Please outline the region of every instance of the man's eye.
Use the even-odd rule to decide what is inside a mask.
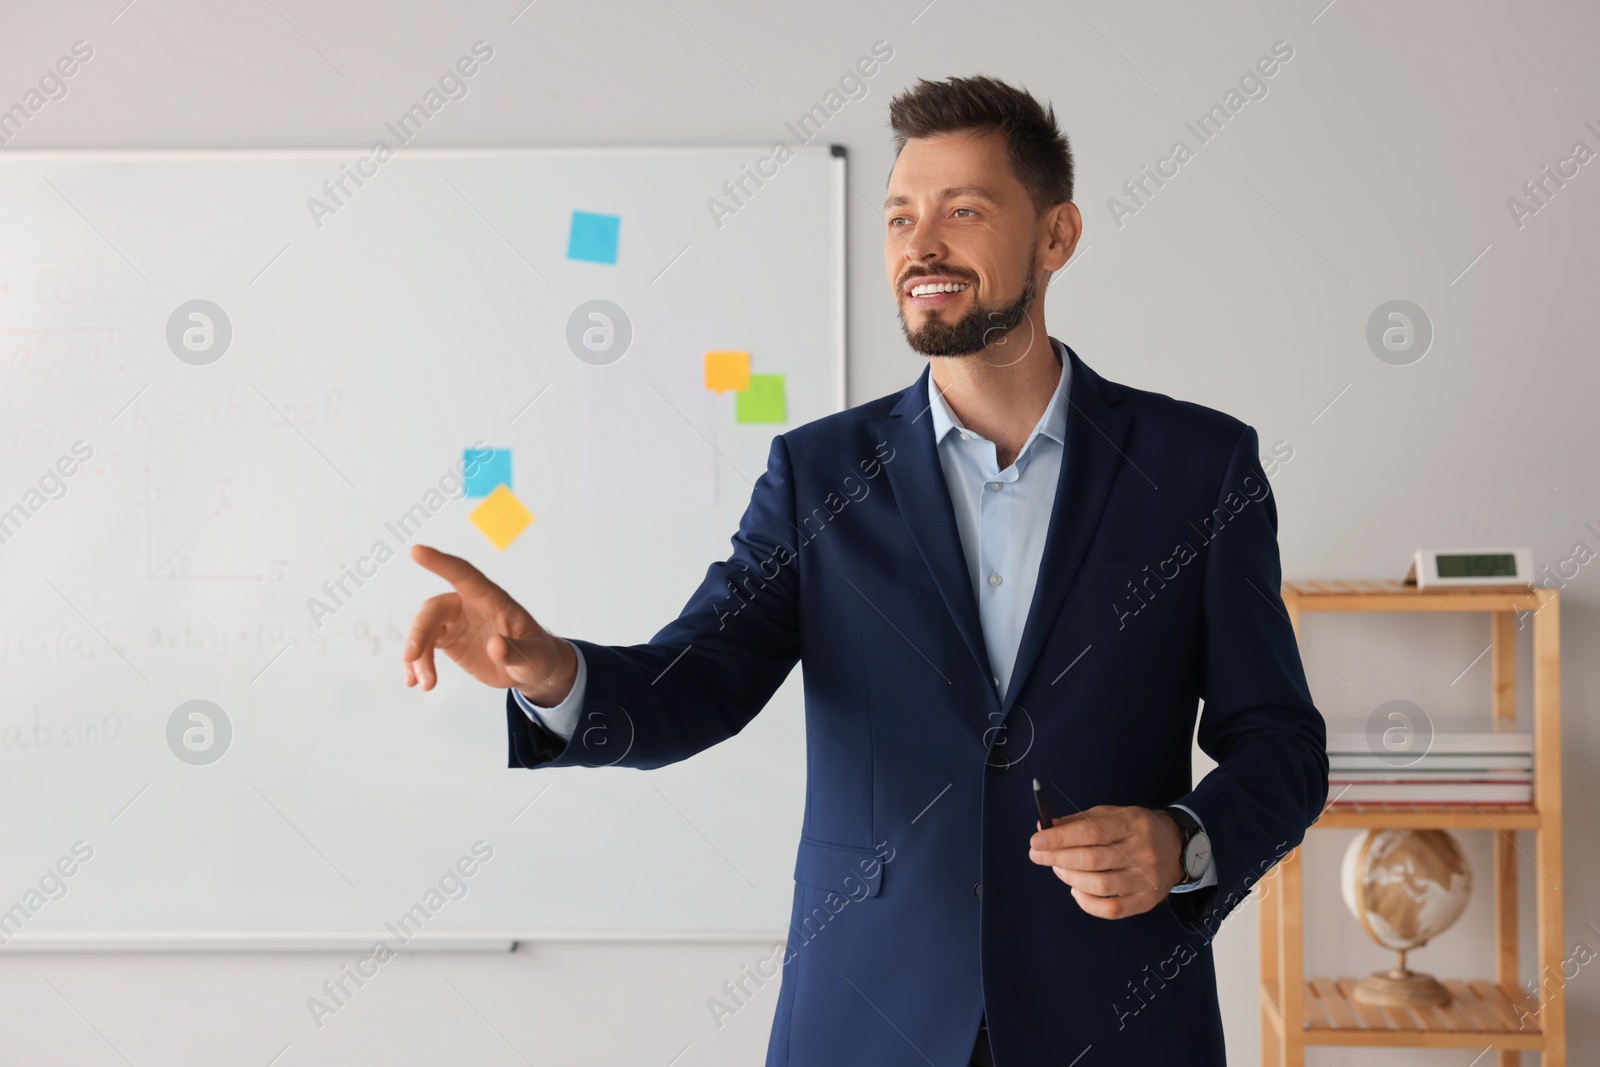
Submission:
[[[958,214],[965,212],[969,214],[975,214],[974,209],[962,208],[958,208],[953,211]]]
[[[896,217],[889,220],[889,224],[890,228],[897,228],[899,224],[909,221],[902,217]]]

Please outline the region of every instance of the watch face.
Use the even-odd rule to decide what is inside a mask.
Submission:
[[[1211,855],[1211,848],[1208,836],[1204,832],[1194,834],[1185,849],[1184,858],[1185,873],[1190,880],[1196,880],[1202,877],[1210,863]]]

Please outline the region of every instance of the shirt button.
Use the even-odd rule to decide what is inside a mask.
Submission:
[[[1003,579],[1001,575],[997,573],[993,573],[989,576],[988,581],[991,586],[998,586],[1002,583]]]
[[[967,433],[962,433],[960,436],[961,440],[966,441],[971,441],[971,435]]]
[[[992,679],[992,683],[997,689],[1000,685],[1000,679],[995,675]]]
[[[1002,486],[1000,482],[993,482],[989,483],[990,490],[999,491]]]

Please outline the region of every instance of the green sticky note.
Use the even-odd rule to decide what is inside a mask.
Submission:
[[[750,374],[748,387],[736,394],[736,421],[740,423],[784,423],[786,419],[784,377],[780,374]]]

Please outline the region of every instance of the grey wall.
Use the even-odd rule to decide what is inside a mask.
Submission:
[[[1230,410],[1295,453],[1275,479],[1286,576],[1399,576],[1412,549],[1423,545],[1524,544],[1545,564],[1600,545],[1600,479],[1595,475],[1594,250],[1600,213],[1600,164],[1584,164],[1536,213],[1515,217],[1507,200],[1581,141],[1600,151],[1600,94],[1594,68],[1600,10],[1569,0],[1532,7],[1496,0],[1379,5],[1353,0],[1207,4],[899,2],[747,5],[706,0],[462,4],[142,1],[49,7],[0,4],[0,103],[8,105],[79,39],[95,53],[8,147],[364,146],[480,37],[497,55],[425,132],[427,145],[580,145],[769,142],[881,39],[895,55],[830,122],[825,136],[851,150],[851,401],[901,388],[921,367],[903,343],[884,279],[876,208],[890,161],[883,110],[892,93],[918,77],[987,71],[1050,97],[1074,141],[1087,231],[1079,258],[1048,290],[1050,328],[1108,377]],[[777,989],[771,987],[719,1030],[704,1004],[763,944],[548,944],[508,957],[431,957],[400,960],[318,1031],[304,1002],[345,960],[335,956],[21,957],[0,958],[0,1060],[41,1064],[451,1062],[746,1064],[759,1061]],[[1482,711],[1488,703],[1482,620],[1316,618],[1308,626],[1307,675],[1327,713],[1359,716],[1397,696],[1438,711]],[[1589,798],[1595,795],[1597,566],[1571,563],[1563,594],[1568,941],[1600,946],[1583,923],[1600,919],[1600,868]],[[1334,875],[1347,834],[1323,833],[1308,845],[1309,959],[1318,973],[1360,974],[1385,963],[1338,904]],[[1289,42],[1294,58],[1159,190],[1129,214],[1107,202],[1173,143],[1277,41]],[[1257,1056],[1253,910],[1247,904],[1216,943],[1224,1012],[1235,1063]],[[1461,924],[1415,960],[1440,974],[1490,975],[1487,843],[1467,836],[1482,891]],[[1436,332],[1426,358],[1403,368],[1379,361],[1365,343],[1367,317],[1395,297],[1419,303]],[[1573,1063],[1600,1038],[1600,971],[1586,966],[1568,984]],[[1467,1064],[1474,1053],[1370,1053],[1362,1064]],[[1353,1065],[1356,1055],[1331,1049],[1311,1061]]]

